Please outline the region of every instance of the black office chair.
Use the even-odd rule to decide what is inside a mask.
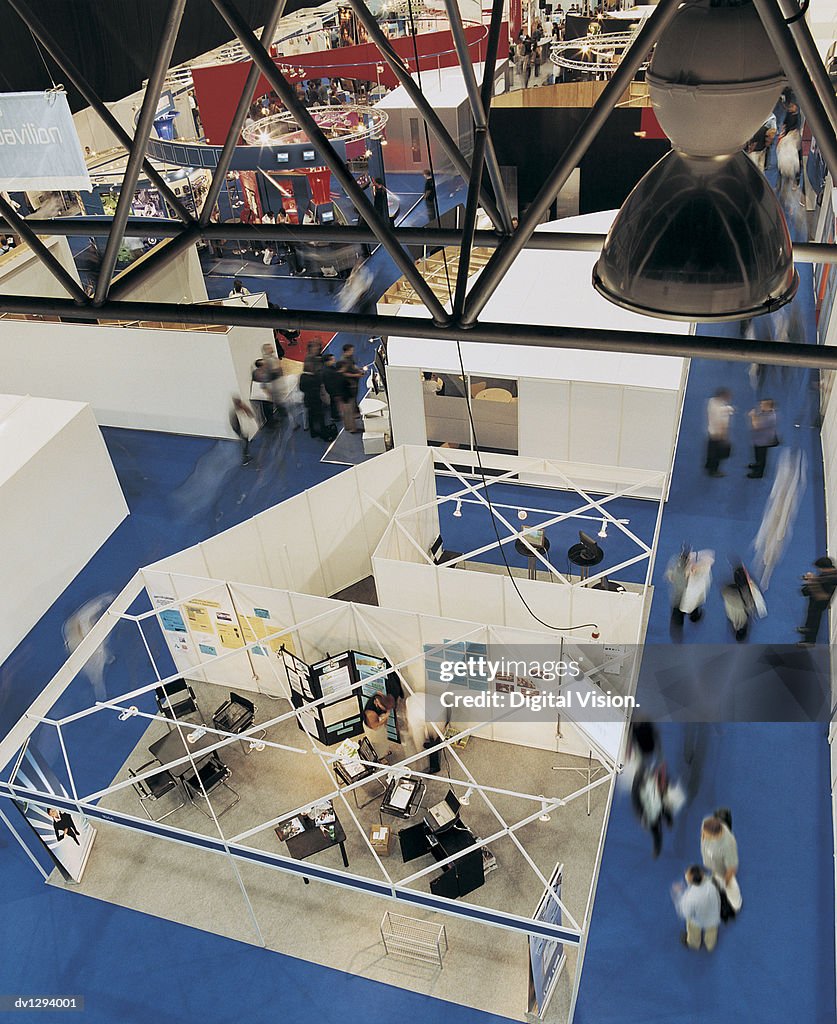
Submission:
[[[196,700],[194,692],[189,684],[184,679],[179,679],[156,687],[155,692],[157,704],[160,714],[169,719],[181,719],[187,715],[197,713],[204,725],[207,723]]]
[[[155,802],[169,793],[176,791],[182,794],[173,775],[167,770],[163,769],[148,777],[132,783],[132,787],[138,796],[142,807],[149,819],[153,821],[161,821],[176,811],[186,806],[186,801],[182,799],[178,804],[159,817],[154,817],[146,804]],[[155,759],[140,766],[136,769],[128,768],[128,775],[134,779],[153,766],[159,766],[159,762]]]
[[[206,799],[208,804],[211,793],[222,786],[233,794],[234,799],[220,810],[214,808],[216,817],[220,817],[240,801],[240,795],[226,783],[231,776],[231,771],[216,753],[212,753],[193,773],[186,775],[183,779],[187,794],[194,806],[208,817],[213,817],[194,798]]]
[[[230,733],[239,734],[251,729],[255,722],[256,708],[252,701],[231,691],[229,700],[225,701],[214,713],[212,717],[215,728]],[[252,752],[251,743],[264,738],[266,731],[262,730],[256,733],[251,733],[246,740],[240,740],[243,751],[246,755]]]

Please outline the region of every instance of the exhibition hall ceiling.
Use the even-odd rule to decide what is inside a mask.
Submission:
[[[140,89],[151,68],[170,0],[30,0],[29,5],[62,45],[104,100],[116,101]],[[0,0],[0,92],[35,91],[52,87],[53,82],[66,84],[73,110],[86,105],[47,56],[48,72],[28,29],[7,0]],[[172,66],[192,59],[228,41],[232,33],[208,0],[192,0],[187,5],[173,55]],[[275,0],[236,0],[236,7],[251,28],[263,26],[275,4]],[[286,0],[286,13],[319,5],[320,0]]]

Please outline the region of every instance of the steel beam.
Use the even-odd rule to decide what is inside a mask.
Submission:
[[[487,144],[489,140],[487,119],[483,118],[482,126],[475,126],[475,144],[472,158],[471,173],[468,189],[453,304],[453,318],[459,320],[464,309],[478,207],[480,186]],[[480,102],[484,112],[489,111],[493,88],[493,80],[499,42],[499,32],[502,20],[504,0],[493,0],[492,13],[486,54],[482,96]],[[503,208],[504,215],[509,215],[504,203]]]
[[[216,204],[228,170],[261,73],[254,61],[251,66],[220,155],[218,159],[199,219],[200,225],[206,225]],[[263,46],[269,46],[286,6],[287,0],[276,0],[273,12],[263,28],[261,42]]]
[[[99,116],[108,129],[126,150],[130,152],[133,142],[132,138],[122,127],[54,37],[37,17],[32,12],[25,0],[8,0],[10,4],[33,34],[49,53],[72,84]],[[142,166],[149,179],[158,189],[179,218],[188,225],[194,221],[192,217],[158,171],[154,167],[149,160],[145,159]]]
[[[210,224],[196,232],[199,237],[208,240],[244,241],[263,244],[272,241],[355,243],[376,242],[376,236],[369,228],[335,225],[251,225],[237,224]],[[536,232],[525,243],[523,248],[532,251],[571,251],[600,252],[606,236],[600,233]],[[393,234],[403,245],[457,247],[461,246],[462,236],[460,230],[426,227],[401,227],[393,229]],[[104,221],[97,232],[97,223],[66,218],[38,220],[30,216],[26,221],[42,236],[86,237],[107,233],[108,223]],[[134,218],[125,226],[124,237],[177,238],[185,229],[173,222]],[[824,263],[837,263],[837,244],[811,243],[794,243],[793,250],[795,262]],[[493,231],[476,230],[474,237],[474,247],[498,249],[504,238]],[[15,229],[11,224],[0,219],[0,232],[14,233]]]
[[[131,211],[135,188],[141,170],[163,83],[167,73],[185,6],[187,0],[171,0],[158,49],[145,91],[135,135],[129,154],[118,201],[95,289],[94,304],[101,305],[107,297],[125,226]]]
[[[771,44],[796,94],[825,160],[833,180],[837,182],[837,140],[827,114],[808,72],[799,50],[778,4],[773,0],[753,0]]]
[[[651,47],[675,15],[682,0],[659,0],[658,5],[642,26],[607,84],[557,164],[520,221],[518,230],[501,244],[486,266],[469,294],[463,318],[463,326],[472,326],[475,321],[526,242],[541,221],[546,212],[614,108],[619,98],[631,82]]]
[[[412,261],[395,238],[388,222],[381,218],[327,138],[274,63],[272,59],[241,17],[226,0],[211,0],[214,5],[256,64],[332,172],[348,197],[384,247],[437,323],[444,323],[450,318]]]
[[[790,24],[790,31],[818,96],[823,105],[831,130],[832,140],[837,127],[837,97],[806,20],[803,16]],[[786,20],[794,15],[799,10],[788,10],[789,5],[796,8],[796,4],[790,5],[786,1],[779,4]]]
[[[498,161],[488,129],[488,119],[476,78],[460,15],[458,0],[445,0],[450,27],[461,70],[476,131],[485,132],[485,164],[502,220],[504,231],[509,234],[512,229],[511,218]]]
[[[348,0],[357,18],[363,25],[369,38],[373,42],[411,100],[430,131],[435,137],[460,176],[467,182],[470,177],[470,166],[434,110],[381,29],[377,21],[362,0]],[[481,188],[481,203],[498,232],[503,230],[503,220],[497,205],[486,188]]]
[[[13,231],[23,239],[38,259],[78,304],[85,304],[89,301],[81,287],[37,236],[30,226],[0,194],[0,211]]]
[[[453,341],[465,333],[459,324],[438,325],[428,318],[299,310],[264,309],[237,305],[185,304],[109,301],[99,309],[91,305],[77,306],[71,299],[0,295],[0,313],[63,316],[94,322],[98,319],[130,321],[143,320],[204,325],[238,326],[359,333]],[[467,340],[487,344],[633,353],[829,369],[837,369],[837,347],[687,334],[681,335],[511,323],[484,322],[467,330]]]

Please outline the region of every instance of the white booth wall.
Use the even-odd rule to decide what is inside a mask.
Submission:
[[[128,510],[106,447],[90,407],[79,402],[63,402],[13,395],[0,395],[0,564],[3,570],[3,585],[0,589],[0,663],[8,656],[127,515]]]
[[[376,103],[376,109],[384,110],[388,117],[386,129],[387,146],[384,152],[385,169],[394,172],[420,172],[430,166],[423,122],[414,104],[402,86],[398,86]],[[464,79],[459,66],[448,68],[422,68],[420,88],[457,146],[466,158],[472,154],[474,142],[473,126]],[[436,175],[453,173],[453,164],[431,132],[430,137],[432,161]],[[495,77],[495,93],[503,92],[506,61],[498,61]],[[482,81],[483,65],[477,62],[474,67],[478,82]]]
[[[25,242],[0,257],[0,294],[19,296],[33,296],[41,298],[70,298],[69,294]],[[58,262],[79,285],[80,280],[67,239],[59,236],[45,237],[40,239]],[[4,387],[8,389],[11,385],[4,379]],[[31,225],[37,230],[36,222]]]
[[[8,389],[45,397],[90,403],[101,425],[226,438],[234,437],[227,417],[233,392],[248,398],[252,363],[260,356],[262,344],[274,341],[270,329],[239,326],[213,331],[99,324],[72,324],[43,320],[0,320],[0,378]]]
[[[190,303],[205,302],[208,298],[204,277],[196,246],[193,245],[153,272],[147,280],[129,289],[121,298],[128,301],[151,302]],[[142,256],[131,267],[141,265],[162,247],[172,244],[174,240],[165,240]],[[121,275],[114,277],[114,283],[118,282]]]

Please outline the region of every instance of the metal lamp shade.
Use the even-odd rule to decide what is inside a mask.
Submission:
[[[691,158],[673,150],[652,167],[631,192],[614,221],[592,274],[595,289],[614,304],[641,314],[668,319],[707,322],[743,319],[774,311],[795,297],[799,279],[793,265],[792,245],[784,215],[771,187],[745,154],[713,159]]]

